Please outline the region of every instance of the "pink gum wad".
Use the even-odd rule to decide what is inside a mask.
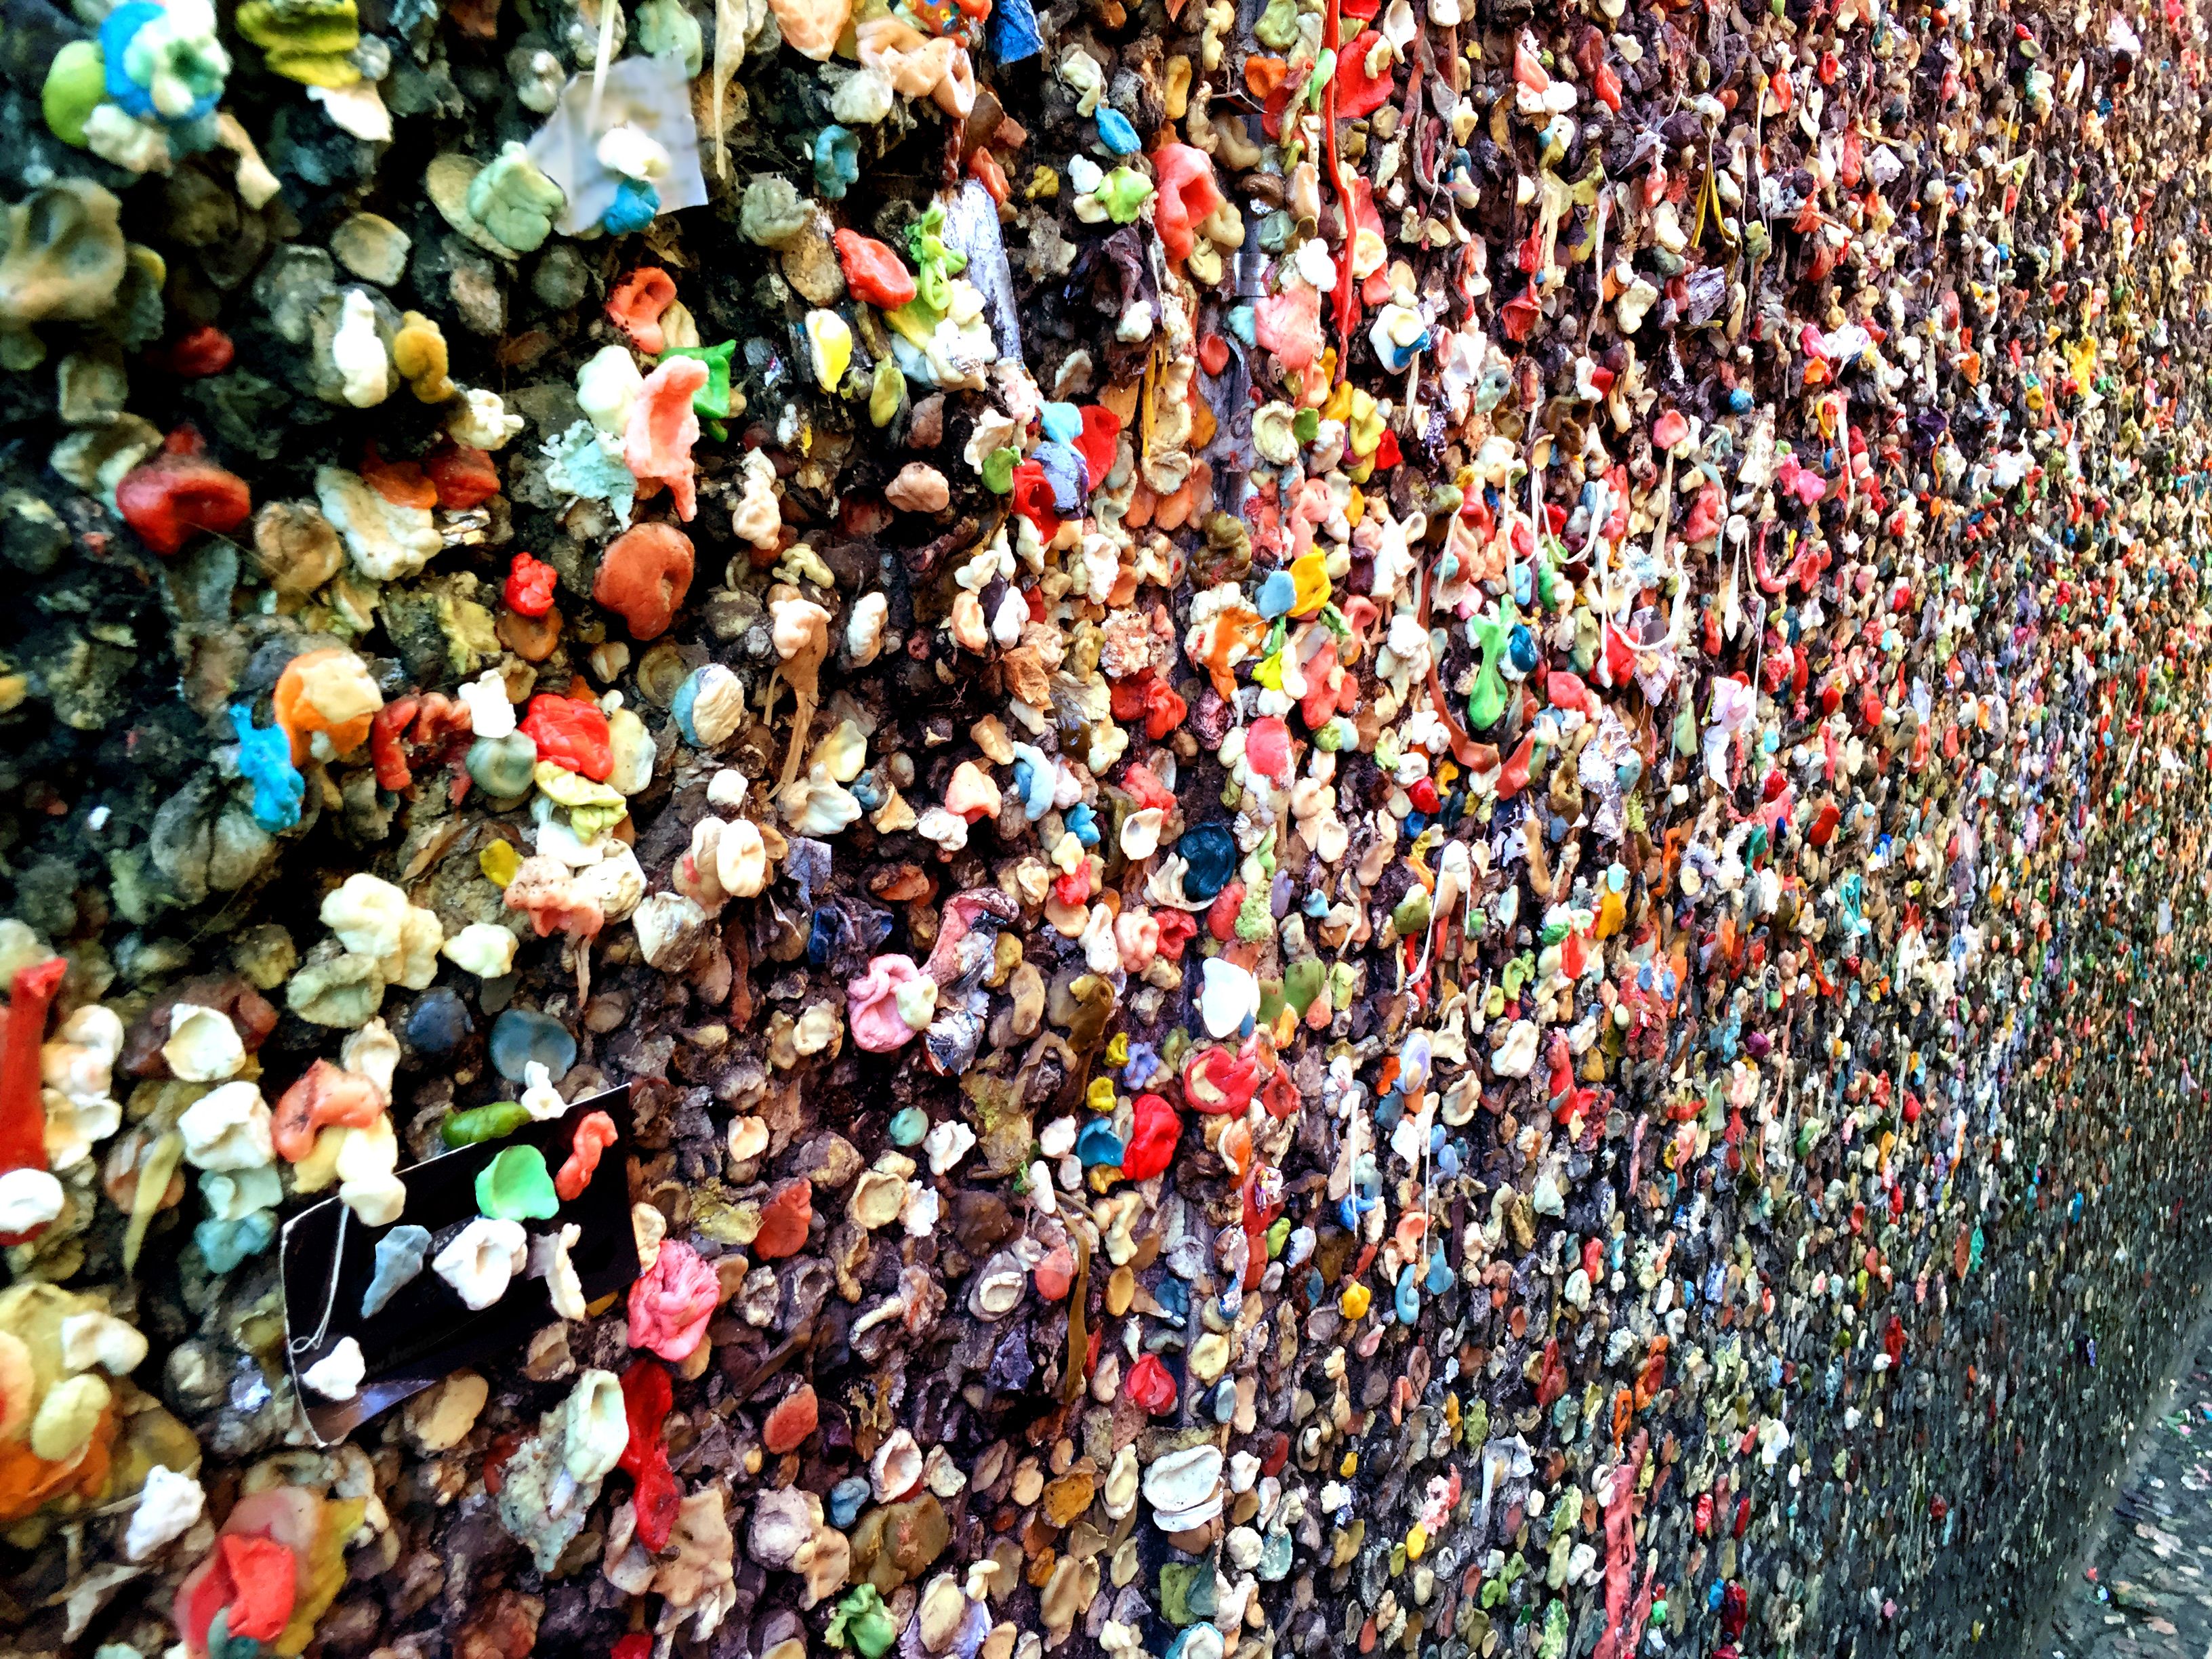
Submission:
[[[666,339],[659,319],[676,297],[676,284],[665,271],[653,266],[643,266],[631,272],[611,293],[605,306],[606,313],[638,350],[657,356],[665,348]]]
[[[537,855],[523,860],[505,890],[505,908],[528,913],[538,937],[544,938],[557,931],[574,938],[596,936],[604,925],[604,913],[597,903],[577,893],[569,869],[550,856]]]
[[[691,453],[702,432],[692,400],[708,379],[708,365],[696,358],[671,358],[645,378],[631,411],[624,438],[624,461],[641,483],[664,483],[670,489],[678,518],[688,522],[696,515],[696,466]]]
[[[680,1364],[697,1347],[720,1299],[720,1279],[714,1269],[683,1241],[669,1240],[662,1243],[653,1267],[630,1286],[628,1303],[629,1346],[647,1349],[671,1363]]]
[[[862,976],[848,983],[848,1014],[854,1042],[865,1051],[886,1054],[902,1048],[918,1034],[906,1021],[897,1005],[896,994],[902,987],[924,977],[920,969],[907,956],[890,954],[872,957]]]

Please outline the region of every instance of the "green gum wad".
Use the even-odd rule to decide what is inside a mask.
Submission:
[[[1331,1007],[1340,1009],[1349,1007],[1356,994],[1358,984],[1358,971],[1352,963],[1340,961],[1331,965],[1328,975]]]
[[[681,58],[687,76],[696,77],[705,64],[702,26],[678,0],[646,0],[637,9],[638,46],[648,56],[674,55]]]
[[[708,379],[693,397],[692,410],[703,419],[723,420],[732,413],[731,368],[736,342],[731,339],[710,347],[671,347],[661,353],[655,362],[664,363],[673,358],[690,358],[708,365]]]
[[[1235,922],[1235,932],[1239,939],[1249,943],[1258,943],[1272,936],[1274,927],[1267,884],[1257,884],[1249,888],[1240,905]]]
[[[1172,1029],[1159,1047],[1160,1058],[1169,1070],[1179,1070],[1183,1058],[1192,1048],[1192,1039],[1187,1029],[1178,1025]]]
[[[1331,49],[1324,48],[1316,61],[1312,73],[1297,100],[1309,109],[1318,109],[1324,91],[1334,76],[1337,61],[1336,53]]]
[[[1095,194],[1113,222],[1124,225],[1134,222],[1145,202],[1153,192],[1152,184],[1132,168],[1119,166],[1105,176]]]
[[[1014,471],[1021,459],[1021,450],[1012,447],[1003,447],[992,451],[986,458],[980,474],[986,488],[994,494],[1006,495],[1011,492]]]
[[[740,203],[740,230],[746,239],[761,246],[778,247],[788,243],[806,228],[811,219],[811,205],[787,179],[775,173],[749,182]]]
[[[1577,673],[1589,673],[1595,663],[1601,641],[1600,624],[1595,612],[1586,606],[1575,611],[1576,639],[1571,653]]]
[[[94,40],[76,40],[63,46],[51,64],[41,93],[42,113],[50,131],[64,143],[77,148],[85,148],[85,122],[105,97],[105,69],[102,51]]]
[[[1279,981],[1262,979],[1260,982],[1260,1003],[1255,1023],[1260,1027],[1270,1027],[1278,1020],[1286,1006]]]
[[[926,288],[913,300],[894,310],[884,313],[883,319],[886,325],[918,349],[927,351],[933,340],[935,328],[945,314],[944,307],[930,304]]]
[[[503,1147],[477,1175],[474,1185],[478,1208],[485,1217],[504,1220],[548,1219],[558,1213],[559,1198],[542,1152],[533,1146],[520,1145]]]
[[[1678,755],[1687,756],[1696,753],[1698,747],[1698,731],[1694,710],[1686,698],[1678,709],[1671,735],[1674,750]]]
[[[951,304],[950,278],[965,270],[967,256],[946,246],[940,235],[945,216],[943,203],[934,203],[906,232],[909,257],[917,268],[916,276],[918,296],[934,313],[942,313]]]
[[[495,240],[518,252],[533,252],[548,240],[566,199],[564,191],[537,167],[520,145],[510,143],[472,178],[466,198],[467,212]]]
[[[1537,556],[1536,587],[1540,603],[1545,610],[1557,611],[1571,600],[1573,589],[1559,572],[1553,555],[1554,546],[1547,538],[1539,545]]]
[[[1566,1650],[1569,1634],[1566,1603],[1563,1599],[1555,1599],[1547,1605],[1544,1622],[1544,1633],[1536,1649],[1540,1659],[1562,1659]]]
[[[609,785],[596,782],[549,762],[538,762],[534,769],[534,780],[539,790],[560,805],[568,809],[571,826],[580,840],[589,842],[613,827],[628,811],[627,799]]]
[[[501,1139],[519,1130],[532,1121],[528,1110],[518,1102],[504,1101],[448,1113],[440,1123],[440,1139],[448,1148],[459,1148]]]
[[[1173,1563],[1164,1564],[1159,1570],[1159,1617],[1169,1625],[1178,1627],[1192,1625],[1212,1613],[1213,1584],[1211,1564]]]
[[[839,1601],[823,1635],[832,1647],[850,1647],[866,1659],[881,1659],[896,1640],[897,1628],[875,1584],[866,1582],[851,1590]]]
[[[1401,938],[1410,937],[1427,929],[1431,915],[1431,896],[1425,889],[1416,886],[1395,907],[1392,915],[1393,925]]]
[[[1470,727],[1479,732],[1494,726],[1504,714],[1509,695],[1499,668],[1516,617],[1509,601],[1496,619],[1477,618],[1468,624],[1470,634],[1481,655],[1476,684],[1468,702]]]

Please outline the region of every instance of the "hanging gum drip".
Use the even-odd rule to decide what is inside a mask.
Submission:
[[[765,714],[773,711],[778,682],[790,684],[794,700],[792,729],[777,786],[778,795],[792,787],[804,762],[811,724],[817,706],[819,671],[829,652],[827,618],[817,605],[795,597],[771,602],[773,640],[779,660],[767,687]]]

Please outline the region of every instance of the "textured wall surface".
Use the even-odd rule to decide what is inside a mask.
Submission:
[[[2205,1251],[2205,765],[2204,31],[2194,6],[1470,0],[6,0],[0,25],[0,1627],[22,1654],[945,1659],[2023,1654],[2095,1487],[2193,1308]]]

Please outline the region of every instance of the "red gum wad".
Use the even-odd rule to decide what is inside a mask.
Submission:
[[[180,427],[172,432],[156,457],[126,473],[116,488],[117,504],[121,515],[151,550],[166,557],[178,553],[195,531],[224,534],[241,525],[252,511],[251,492],[243,480],[204,457],[204,441],[191,427]]]

